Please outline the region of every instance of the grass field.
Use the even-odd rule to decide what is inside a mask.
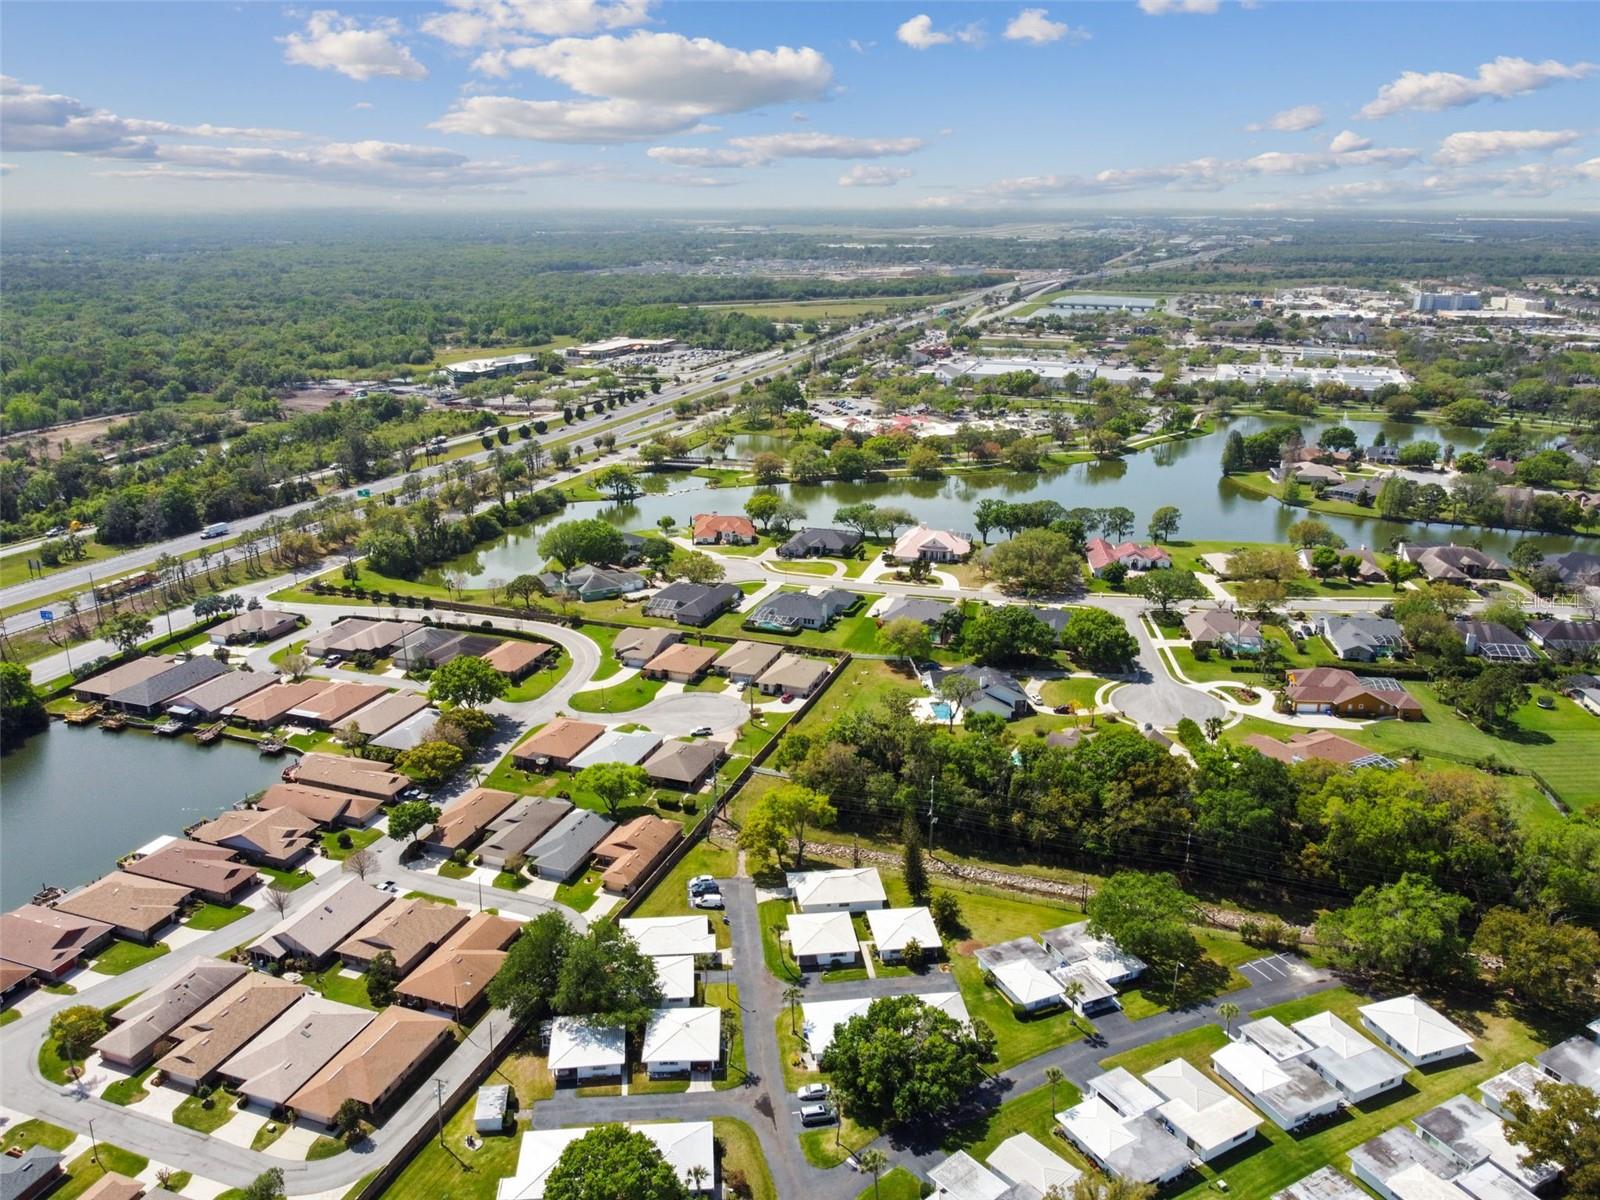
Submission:
[[[69,1130],[36,1118],[24,1121],[10,1128],[0,1140],[0,1152],[14,1149],[25,1150],[36,1145],[57,1151],[65,1150],[74,1140],[75,1135]]]
[[[384,836],[383,830],[374,827],[360,829],[329,831],[321,835],[323,849],[326,856],[336,861],[343,861],[357,850],[366,848]],[[341,845],[341,840],[349,840],[348,848]]]
[[[174,1123],[203,1133],[210,1134],[224,1125],[235,1115],[236,1094],[219,1087],[209,1097],[203,1098],[197,1095],[187,1096],[174,1111],[172,1119]]]
[[[376,1009],[368,997],[365,976],[350,977],[341,975],[342,966],[337,964],[322,972],[304,976],[303,982],[321,993],[330,1000],[370,1010]]]
[[[241,904],[228,906],[206,903],[185,923],[186,927],[198,930],[213,931],[223,928],[248,915],[252,910]]]
[[[161,942],[148,946],[118,938],[91,963],[92,970],[102,974],[118,975],[168,953],[170,948]]]
[[[660,679],[648,679],[638,673],[615,685],[576,693],[568,701],[568,707],[577,712],[594,713],[610,713],[631,711],[645,705],[655,698],[666,682]]]
[[[67,1181],[51,1193],[52,1200],[76,1200],[108,1173],[117,1173],[131,1177],[136,1176],[149,1165],[148,1159],[109,1143],[101,1142],[96,1150],[86,1150],[66,1166]]]
[[[1080,709],[1093,707],[1095,694],[1109,681],[1099,677],[1071,677],[1046,681],[1041,685],[1040,692],[1046,703],[1052,707],[1067,704],[1071,704]]]
[[[921,1196],[921,1183],[915,1175],[903,1168],[896,1167],[881,1176],[874,1184],[870,1184],[860,1192],[857,1200],[918,1200]]]
[[[534,671],[518,683],[508,687],[503,699],[512,702],[523,702],[537,699],[544,695],[564,677],[571,666],[570,652],[557,646],[557,654],[552,662],[547,656],[546,665]]]
[[[102,1094],[102,1098],[108,1102],[122,1106],[133,1104],[145,1098],[148,1094],[145,1083],[156,1068],[153,1064],[136,1074],[120,1079],[108,1086]]]
[[[1089,1165],[1061,1138],[1056,1136],[1054,1115],[1078,1103],[1082,1094],[1069,1080],[1063,1080],[1053,1089],[1047,1085],[1013,1097],[981,1119],[956,1128],[945,1137],[941,1147],[948,1152],[963,1150],[982,1161],[1002,1142],[1015,1134],[1025,1132],[1062,1154],[1083,1170]]]
[[[823,732],[845,711],[872,708],[883,697],[896,692],[912,695],[922,694],[922,690],[899,665],[879,660],[855,659],[848,664],[796,726],[797,731],[815,734]]]
[[[732,1118],[718,1117],[713,1119],[713,1133],[723,1152],[718,1171],[724,1182],[724,1194],[748,1195],[752,1200],[778,1200],[778,1196],[755,1131],[745,1122]],[[749,1190],[735,1192],[727,1186],[728,1180],[742,1176]]]

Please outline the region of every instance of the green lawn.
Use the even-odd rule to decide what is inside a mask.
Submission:
[[[252,910],[241,904],[228,906],[206,903],[185,923],[187,927],[198,930],[213,931],[223,928],[248,915]]]
[[[767,968],[778,979],[786,981],[798,981],[803,974],[784,948],[779,936],[787,927],[787,920],[793,908],[787,900],[773,899],[761,902],[758,906],[758,915],[762,936],[762,951]]]
[[[547,664],[531,673],[518,683],[509,687],[503,697],[506,701],[521,702],[533,700],[543,696],[563,678],[571,667],[571,656],[565,649],[558,646],[555,660],[546,660]]]
[[[1142,1075],[1150,1069],[1177,1058],[1183,1058],[1202,1070],[1208,1070],[1210,1055],[1227,1044],[1229,1039],[1221,1025],[1206,1025],[1161,1041],[1134,1048],[1103,1060],[1101,1065],[1107,1071],[1121,1066],[1136,1075]]]
[[[792,1092],[805,1083],[822,1081],[825,1077],[822,1072],[805,1068],[800,1065],[804,1050],[801,1033],[800,1012],[798,1007],[792,1015],[786,1011],[775,1019],[776,1038],[783,1071],[785,1088]]]
[[[287,871],[262,866],[257,869],[267,885],[275,884],[285,890],[292,891],[312,882],[313,876],[303,868]]]
[[[880,1131],[872,1127],[859,1124],[851,1117],[841,1114],[838,1125],[808,1129],[800,1133],[798,1139],[805,1158],[814,1166],[826,1169],[842,1164],[851,1156],[852,1151],[862,1148],[878,1138]]]
[[[403,899],[420,899],[447,906],[455,907],[457,903],[455,899],[417,890],[413,890],[404,894]]]
[[[15,1008],[0,1011],[0,1027],[11,1023],[20,1019],[22,1014]]]
[[[1047,1146],[1052,1147],[1082,1169],[1089,1166],[1063,1138],[1056,1136],[1055,1114],[1074,1106],[1081,1099],[1081,1092],[1068,1080],[1064,1079],[1053,1089],[1048,1085],[1017,1095],[983,1117],[948,1132],[940,1145],[947,1153],[963,1149],[982,1162],[1002,1141],[1018,1133],[1029,1133]]]
[[[642,674],[635,674],[617,685],[576,693],[569,699],[568,705],[573,711],[589,713],[607,713],[631,711],[641,707],[653,700],[664,685],[665,680],[645,678]]]
[[[64,1151],[76,1136],[69,1130],[36,1118],[19,1123],[8,1130],[0,1141],[0,1152],[15,1149],[25,1150],[35,1145],[39,1145],[51,1150]]]
[[[1183,1005],[1224,993],[1248,987],[1250,982],[1236,969],[1238,965],[1260,956],[1262,952],[1216,930],[1196,927],[1192,932],[1205,953],[1204,959],[1182,971],[1177,982],[1177,997]],[[1138,1020],[1167,1010],[1173,999],[1173,980],[1151,978],[1145,985],[1122,993],[1120,999],[1124,1011],[1130,1019]]]
[[[468,877],[472,872],[472,867],[467,864],[461,864],[447,861],[440,864],[437,871],[439,876],[451,879],[462,879]]]
[[[353,978],[341,975],[342,965],[336,964],[321,972],[304,976],[303,982],[329,999],[338,1002],[370,1010],[376,1009],[368,997],[364,974]]]
[[[383,830],[375,827],[367,828],[324,832],[321,836],[323,851],[327,857],[336,861],[343,861],[356,851],[370,846],[384,836]],[[348,846],[343,845],[341,841],[348,841]]]
[[[559,902],[566,905],[579,912],[587,911],[596,900],[603,878],[603,871],[596,869],[590,869],[574,883],[558,885],[555,899]]]
[[[148,1094],[145,1083],[156,1068],[152,1064],[137,1074],[118,1080],[107,1087],[101,1097],[108,1102],[122,1106],[133,1104],[145,1098]]]
[[[720,1174],[725,1184],[731,1179],[742,1176],[748,1186],[748,1192],[738,1193],[750,1196],[752,1200],[779,1200],[776,1190],[756,1133],[747,1123],[733,1118],[718,1117],[713,1119],[714,1136],[721,1148]]]
[[[1071,677],[1049,680],[1041,685],[1040,692],[1046,704],[1052,707],[1071,704],[1080,709],[1093,707],[1095,694],[1109,681],[1099,677]]]
[[[101,974],[118,975],[167,954],[170,948],[162,942],[147,946],[135,942],[119,939],[92,961],[91,968]]]
[[[915,1175],[903,1168],[896,1167],[881,1176],[874,1184],[870,1184],[860,1192],[857,1200],[921,1200],[921,1183]]]
[[[820,698],[794,728],[813,735],[826,731],[842,712],[872,708],[885,696],[897,692],[915,696],[922,694],[922,690],[900,665],[878,660],[854,659],[839,673]]]
[[[952,970],[971,1017],[986,1020],[995,1033],[1000,1068],[1006,1068],[1033,1057],[1049,1049],[1081,1039],[1092,1029],[1091,1023],[1064,1008],[1050,1013],[1020,1019],[1013,1014],[1011,1004],[999,990],[984,983],[981,968],[974,957],[957,953],[952,958]]]
[[[308,1149],[304,1160],[308,1162],[318,1161],[337,1156],[346,1152],[349,1148],[341,1138],[319,1136]]]
[[[108,1173],[117,1173],[131,1177],[136,1176],[149,1165],[148,1159],[109,1143],[101,1142],[97,1152],[92,1149],[83,1152],[65,1168],[68,1175],[67,1181],[50,1194],[52,1200],[76,1200]]]
[[[586,623],[580,627],[579,631],[598,645],[600,652],[600,662],[593,676],[597,680],[607,678],[622,669],[620,661],[615,657],[613,649],[615,638],[621,630],[608,626]]]
[[[690,849],[667,876],[649,893],[631,915],[638,917],[680,915],[694,912],[687,900],[687,881],[703,873],[721,879],[733,876],[737,868],[737,852],[704,838]],[[721,930],[721,921],[713,918],[713,925]]]
[[[203,1099],[197,1095],[186,1096],[173,1113],[172,1119],[174,1123],[203,1133],[210,1134],[228,1122],[235,1114],[236,1095],[220,1087],[208,1097]]]
[[[259,1128],[253,1138],[251,1146],[252,1150],[258,1152],[264,1151],[282,1137],[289,1126],[281,1122],[268,1121]]]
[[[730,983],[715,983],[707,982],[704,987],[704,1004],[729,1010],[733,1014],[732,1034],[725,1051],[724,1069],[721,1077],[714,1079],[714,1090],[726,1090],[744,1085],[748,1077],[744,1047],[744,1012],[740,1005],[737,986]]]

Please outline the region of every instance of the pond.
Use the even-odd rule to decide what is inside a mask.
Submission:
[[[165,739],[130,730],[112,734],[94,727],[75,728],[56,723],[4,758],[0,829],[6,867],[0,875],[0,907],[7,909],[27,903],[42,885],[79,886],[113,869],[118,858],[163,834],[179,835],[184,827],[213,816],[276,781],[284,762],[263,758],[251,747],[225,740],[203,748],[186,739]]]
[[[1198,541],[1282,542],[1288,526],[1306,514],[1247,492],[1219,474],[1224,431],[1191,440],[1166,443],[1119,460],[1080,464],[1050,473],[1027,474],[998,469],[928,481],[904,479],[866,483],[833,482],[810,486],[788,485],[784,490],[807,510],[807,524],[831,525],[835,510],[846,503],[869,502],[904,507],[925,524],[960,532],[972,530],[972,510],[986,496],[1017,502],[1052,499],[1067,508],[1124,506],[1134,511],[1138,537],[1155,507],[1174,503],[1183,512],[1179,538]],[[598,516],[633,532],[654,529],[659,518],[670,515],[682,526],[697,512],[739,513],[756,487],[710,488],[708,480],[691,475],[668,476],[666,489],[621,506],[602,501],[573,504],[557,519]],[[1383,549],[1398,536],[1417,541],[1472,541],[1503,557],[1525,536],[1552,552],[1593,544],[1593,539],[1561,535],[1524,535],[1495,530],[1322,515],[1322,519],[1350,545]],[[475,587],[539,569],[538,532],[522,530],[449,564]],[[1362,422],[1355,427],[1366,441],[1381,427],[1390,442],[1426,437],[1462,449],[1481,444],[1482,432],[1460,429],[1436,430],[1426,425]],[[1281,424],[1298,423],[1309,445],[1331,421],[1244,416],[1226,426],[1247,435]]]

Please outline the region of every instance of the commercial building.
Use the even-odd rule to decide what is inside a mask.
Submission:
[[[455,385],[470,383],[534,370],[537,363],[537,356],[530,353],[518,353],[510,355],[466,360],[446,365],[445,369]]]
[[[1157,310],[1163,302],[1158,298],[1095,294],[1067,294],[1052,300],[1047,305],[1048,309],[1063,314],[1113,313],[1124,312],[1135,315],[1149,314]]]
[[[1466,311],[1479,311],[1483,307],[1481,294],[1474,292],[1425,292],[1419,291],[1412,298],[1412,311],[1424,313]]]
[[[567,348],[564,353],[570,358],[586,360],[602,360],[642,353],[661,353],[677,348],[681,343],[671,338],[639,338],[619,336]]]

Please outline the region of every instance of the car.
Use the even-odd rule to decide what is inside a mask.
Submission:
[[[701,737],[708,737],[712,735],[713,731],[711,727],[703,725],[691,730],[690,736]]]
[[[781,697],[781,701],[784,703],[789,703],[793,702],[794,698],[793,694],[789,692],[784,692]]]
[[[332,653],[325,656],[323,660],[324,667],[332,667],[340,665],[343,661],[341,653]]]
[[[797,1095],[799,1100],[804,1103],[816,1103],[825,1101],[831,1093],[830,1087],[825,1083],[813,1083],[802,1086],[798,1091]]]
[[[825,1104],[809,1104],[802,1106],[799,1111],[802,1124],[808,1126],[828,1125],[835,1123],[835,1115],[833,1109]]]
[[[58,525],[51,528],[47,531],[46,536],[53,538],[63,536],[66,532],[65,527]]]
[[[398,886],[393,880],[383,880],[377,886],[379,890],[389,892],[398,892]]]
[[[724,908],[724,901],[720,892],[707,892],[702,894],[694,896],[691,902],[692,906],[698,909],[720,910]]]
[[[700,875],[691,879],[688,883],[688,889],[691,895],[697,895],[707,891],[716,891],[720,890],[717,880],[709,875]]]

